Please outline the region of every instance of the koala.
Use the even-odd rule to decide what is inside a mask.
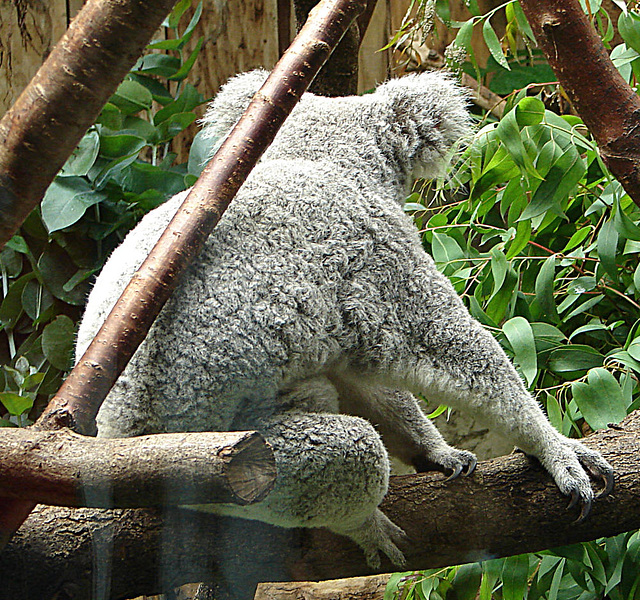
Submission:
[[[263,501],[251,506],[214,505],[212,511],[290,527],[325,527],[358,543],[372,568],[379,567],[381,552],[397,566],[403,565],[403,532],[378,509],[389,483],[389,452],[419,470],[438,469],[452,477],[473,472],[476,462],[472,453],[450,447],[422,411],[414,394],[421,394],[431,402],[469,411],[530,455],[536,456],[565,494],[587,514],[594,497],[590,476],[610,491],[613,470],[599,454],[554,430],[496,340],[470,315],[446,278],[438,272],[402,204],[415,178],[439,176],[449,149],[471,133],[464,92],[446,75],[429,73],[389,80],[370,94],[358,97],[328,98],[305,94],[239,192],[106,399],[97,416],[98,436],[119,437],[178,431],[259,430],[273,447],[278,472],[274,489]],[[78,334],[77,359],[82,355],[116,301],[185,198],[185,191],[149,213],[115,250],[94,284]],[[259,69],[236,77],[224,86],[204,117],[204,132],[213,146],[233,127],[268,74]]]

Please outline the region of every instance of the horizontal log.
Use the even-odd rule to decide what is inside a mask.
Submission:
[[[78,591],[71,596],[74,600],[90,600],[92,582],[102,577],[100,569],[109,569],[110,590],[105,597],[113,600],[157,593],[182,584],[208,580],[214,584],[216,600],[250,600],[259,581],[310,581],[372,574],[361,551],[352,541],[323,529],[284,529],[257,522],[177,509],[149,509],[105,510],[38,507],[0,556],[0,600],[53,600],[70,588]],[[405,530],[410,540],[404,547],[408,570],[432,568],[528,552],[609,536],[640,527],[640,411],[636,411],[618,426],[593,434],[584,443],[601,451],[615,469],[616,481],[612,495],[597,500],[587,521],[574,524],[579,508],[567,509],[568,499],[561,494],[545,470],[536,462],[519,453],[480,463],[473,475],[448,482],[439,474],[404,475],[392,478],[389,491],[381,509]],[[395,570],[385,559],[382,570]],[[109,543],[97,544],[102,535]]]
[[[302,598],[306,600],[383,600],[390,574],[330,580],[318,582],[288,582],[262,583],[258,584],[254,600],[298,600]]]
[[[264,498],[273,485],[276,474],[275,461],[270,447],[258,432],[233,432],[175,433],[116,439],[93,438],[79,435],[67,429],[55,431],[40,431],[29,429],[0,429],[0,496],[59,506],[109,508],[126,508],[219,502],[247,504]]]

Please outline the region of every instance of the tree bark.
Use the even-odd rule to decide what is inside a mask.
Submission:
[[[254,600],[297,600],[301,598],[305,600],[382,600],[389,578],[388,574],[332,580],[318,582],[272,583],[262,583],[258,584]]]
[[[108,571],[110,586],[106,598],[125,598],[154,593],[189,582],[212,581],[217,600],[251,598],[259,581],[309,581],[371,574],[359,549],[351,542],[324,529],[288,530],[257,522],[173,509],[163,511],[146,509],[108,511],[41,507],[29,518],[0,557],[0,599],[45,600],[56,598],[90,599],[92,587]],[[616,428],[604,430],[586,439],[586,444],[601,451],[616,470],[616,487],[610,496],[596,500],[591,515],[583,524],[573,524],[579,508],[566,509],[568,501],[538,464],[519,453],[480,464],[473,476],[448,482],[435,473],[394,477],[381,509],[407,532],[410,542],[404,548],[408,570],[431,568],[528,552],[613,535],[640,527],[640,412],[635,412]],[[385,559],[382,570],[394,570]]]
[[[111,508],[147,507],[180,504],[196,504],[218,502],[245,504],[262,500],[272,487],[276,476],[275,459],[269,446],[258,432],[190,433],[163,434],[122,439],[98,439],[78,435],[67,429],[42,433],[31,429],[5,429],[0,432],[0,495],[7,497],[60,506]]]
[[[522,0],[521,4],[539,45],[579,114],[599,145],[601,155],[613,174],[621,183],[634,202],[640,206],[640,99],[624,80],[612,63],[603,44],[577,0]]]
[[[0,248],[10,239],[32,209],[39,203],[48,187],[89,126],[95,121],[101,109],[139,56],[176,0],[89,0],[33,79],[0,122]]]
[[[158,242],[126,288],[93,341],[35,425],[36,429],[51,430],[67,427],[82,434],[92,434],[95,430],[95,416],[104,399],[146,334],[176,285],[180,275],[197,255],[236,193],[291,111],[351,24],[366,6],[366,0],[322,0],[288,50],[275,67],[243,116],[207,166]],[[0,549],[34,506],[7,499],[0,504]]]

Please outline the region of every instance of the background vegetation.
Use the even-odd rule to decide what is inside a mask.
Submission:
[[[601,161],[596,144],[563,95],[549,66],[534,48],[534,38],[517,1],[508,2],[483,15],[473,0],[468,5],[473,18],[449,25],[459,29],[448,55],[451,65],[479,79],[507,100],[501,119],[489,114],[477,115],[480,129],[446,180],[425,184],[405,204],[423,233],[425,248],[432,254],[440,270],[448,276],[474,316],[491,330],[512,358],[527,385],[545,407],[552,423],[567,436],[578,437],[619,422],[640,404],[638,381],[640,374],[640,211]],[[529,599],[631,600],[640,597],[640,534],[632,533],[557,550],[420,573],[398,574],[391,580],[386,597],[522,600]],[[640,70],[640,14],[618,1],[619,15],[607,13],[599,0],[582,2],[625,79],[635,88]],[[492,56],[484,69],[475,62],[471,39],[473,28],[480,28]],[[499,11],[504,11],[507,31],[500,40],[490,20]],[[447,20],[447,2],[435,4],[437,17]]]
[[[474,0],[469,0],[470,20],[450,23],[447,0],[415,0],[419,18],[407,21],[395,41],[400,44],[420,38],[415,32],[436,17],[459,32],[447,54],[451,66],[467,72],[508,100],[500,120],[490,113],[477,114],[479,131],[444,180],[425,184],[405,204],[423,234],[425,246],[464,299],[473,315],[496,335],[559,431],[577,437],[619,421],[639,405],[640,345],[640,212],[601,161],[595,144],[554,81],[554,74],[534,47],[533,37],[517,1],[508,2],[483,14]],[[167,22],[174,38],[153,43],[89,130],[37,209],[0,255],[2,283],[0,359],[0,426],[24,426],[33,421],[70,366],[75,329],[91,280],[108,255],[143,214],[194,182],[201,168],[203,145],[196,139],[188,162],[177,166],[169,145],[172,138],[192,123],[203,97],[185,80],[199,53],[201,39],[190,54],[185,51],[201,12],[201,3],[189,23],[180,21],[191,0],[180,0]],[[634,599],[640,594],[640,539],[635,532],[549,552],[431,571],[393,576],[386,597],[478,599]],[[624,77],[635,87],[640,70],[640,15],[617,1],[620,13],[607,12],[598,0],[583,3]],[[479,29],[492,56],[485,67],[476,63],[470,36]],[[500,38],[492,23],[499,16],[507,26]]]

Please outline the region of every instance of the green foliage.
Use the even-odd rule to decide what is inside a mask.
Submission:
[[[172,39],[152,42],[143,56],[103,109],[95,125],[90,128],[47,191],[40,207],[29,216],[20,231],[0,253],[0,275],[2,282],[2,298],[0,304],[0,365],[0,426],[26,425],[33,421],[50,395],[57,391],[63,375],[71,366],[76,323],[88,292],[90,277],[102,267],[106,258],[143,214],[193,183],[202,167],[197,163],[174,165],[175,155],[170,152],[170,141],[196,119],[193,109],[203,103],[203,97],[185,80],[198,54],[202,39],[188,55],[184,50],[202,13],[202,1],[184,31],[180,33],[180,19],[192,2],[181,0],[164,24],[172,30]]]
[[[505,113],[498,121],[493,115],[479,115],[478,131],[447,179],[424,186],[410,197],[406,207],[423,233],[424,245],[463,298],[473,315],[493,332],[556,427],[566,435],[577,437],[619,421],[640,405],[640,212],[600,159],[596,145],[579,117],[562,112],[568,106],[559,95],[554,74],[539,53],[530,49],[533,36],[517,2],[509,2],[484,16],[470,4],[471,20],[451,24],[459,30],[454,44],[465,49],[470,59],[462,68],[487,82],[494,92],[507,95]],[[634,599],[640,597],[640,533],[629,534],[541,553],[423,572],[393,575],[386,598],[475,599]],[[640,14],[616,2],[623,9],[617,25],[624,42],[611,50],[612,58],[625,79],[636,86],[640,68]],[[613,39],[612,20],[598,1],[583,3],[606,45]],[[484,69],[474,62],[471,32],[479,26],[492,56]],[[507,30],[500,40],[490,22],[498,9],[506,9]]]
[[[604,541],[587,543],[559,548],[545,552],[467,564],[457,567],[393,574],[388,584],[384,600],[399,598],[403,600],[525,600],[598,600],[605,597],[611,600],[635,600],[640,592],[640,532],[622,534]]]

